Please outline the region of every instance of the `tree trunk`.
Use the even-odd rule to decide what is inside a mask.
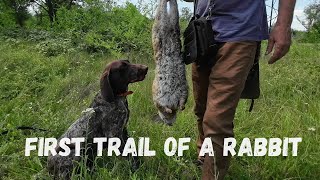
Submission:
[[[53,25],[55,18],[54,4],[53,0],[46,0],[46,5],[48,8],[48,14],[51,26],[52,28],[53,26]]]

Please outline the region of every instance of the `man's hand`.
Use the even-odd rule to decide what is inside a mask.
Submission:
[[[294,9],[296,0],[280,0],[279,3],[279,9],[277,21],[270,34],[266,54],[270,54],[273,50],[273,53],[268,63],[272,64],[281,58],[286,55],[289,50],[291,43],[291,27],[293,16]]]
[[[273,53],[271,57],[268,62],[269,64],[273,64],[274,63],[281,58],[286,55],[289,50],[291,43],[291,27],[288,27],[279,25],[275,25],[270,34],[269,41],[268,39],[268,44],[266,54],[270,54],[272,51],[273,49]]]

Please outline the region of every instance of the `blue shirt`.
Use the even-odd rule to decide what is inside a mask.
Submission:
[[[198,0],[198,4],[197,8],[196,13],[201,16],[208,16],[209,8],[213,9],[212,10],[211,17],[213,30],[215,31],[215,40],[219,42],[246,41],[259,41],[263,40],[268,39],[268,31],[267,16],[266,11],[265,0],[213,0],[209,3],[210,0]]]

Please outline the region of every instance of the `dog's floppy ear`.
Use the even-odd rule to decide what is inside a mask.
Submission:
[[[108,66],[105,70],[101,77],[100,81],[100,85],[101,93],[103,97],[107,102],[111,102],[114,101],[114,95],[113,90],[111,86],[109,78],[110,73],[110,69],[112,69]]]

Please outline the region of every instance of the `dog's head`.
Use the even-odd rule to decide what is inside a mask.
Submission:
[[[109,63],[105,69],[104,72],[101,77],[100,82],[101,93],[103,97],[107,102],[111,102],[114,101],[115,97],[120,96],[125,96],[133,93],[131,92],[133,91],[128,91],[128,84],[144,80],[148,70],[148,67],[144,65],[138,64],[132,64],[127,60],[119,60]]]

